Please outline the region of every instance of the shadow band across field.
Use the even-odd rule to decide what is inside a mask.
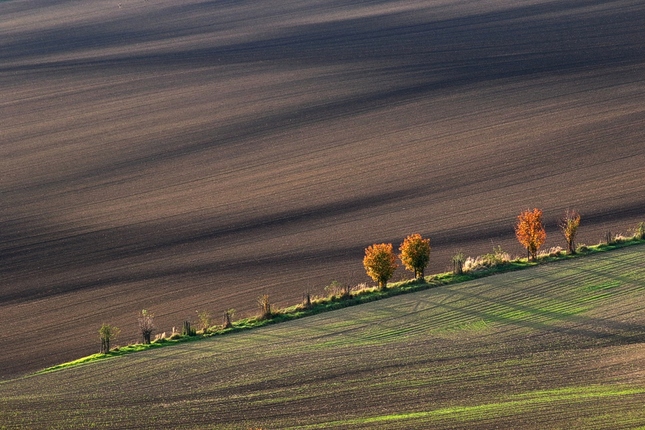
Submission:
[[[35,264],[43,270],[74,266],[80,262],[88,264],[81,256],[93,255],[93,264],[103,264],[119,260],[124,261],[166,249],[171,251],[184,245],[215,241],[219,243],[233,242],[245,237],[252,237],[274,229],[297,228],[299,224],[309,225],[319,223],[328,219],[407,200],[424,192],[420,189],[368,197],[352,201],[347,201],[315,208],[306,211],[288,212],[241,223],[183,235],[179,237],[160,234],[155,238],[155,232],[176,230],[174,225],[161,225],[151,228],[146,226],[143,231],[129,227],[48,239],[45,234],[36,235],[39,241],[35,244],[23,244],[2,250],[3,262],[0,266],[0,272],[7,276],[18,275]],[[96,279],[50,285],[46,291],[40,289],[12,291],[8,289],[0,295],[0,303],[16,303],[110,285],[152,280],[183,275],[238,273],[250,265],[260,270],[280,265],[297,267],[312,261],[323,259],[328,262],[340,262],[363,252],[363,247],[351,246],[342,248],[330,248],[304,249],[294,252],[256,254],[252,261],[242,260],[237,258],[221,259],[205,264],[181,265],[106,276]],[[491,225],[468,231],[437,231],[433,239],[433,246],[466,244],[473,241],[494,240],[510,235],[507,226]],[[586,217],[586,225],[591,226],[596,222],[616,221],[645,212],[645,203]],[[149,244],[144,241],[137,243],[122,241],[134,237],[148,237]],[[14,226],[19,231],[36,231],[32,228]],[[6,229],[6,234],[10,237],[12,229]],[[42,243],[47,245],[39,251]]]
[[[644,48],[633,35],[639,10],[620,0],[606,1],[555,2],[514,7],[510,9],[410,24],[410,14],[402,12],[319,23],[293,25],[276,31],[277,36],[264,36],[248,42],[224,44],[204,48],[146,54],[121,54],[104,59],[70,60],[20,64],[47,55],[80,53],[89,46],[105,50],[152,42],[179,36],[186,37],[219,32],[215,24],[196,25],[191,29],[171,27],[151,31],[148,23],[139,31],[116,31],[108,25],[90,25],[74,29],[62,28],[48,31],[44,40],[33,34],[26,34],[4,43],[3,63],[16,65],[0,67],[0,72],[27,72],[46,69],[50,71],[91,68],[102,70],[147,67],[159,68],[186,67],[190,68],[268,62],[284,65],[295,64],[299,67],[374,61],[385,64],[395,61],[386,71],[399,75],[409,71],[435,78],[423,85],[399,89],[390,94],[386,92],[377,98],[392,102],[399,98],[428,92],[440,87],[479,84],[491,80],[541,74],[572,73],[600,68],[643,63]],[[366,102],[370,106],[375,100],[367,99],[353,106],[353,110]],[[214,6],[198,5],[206,11]]]

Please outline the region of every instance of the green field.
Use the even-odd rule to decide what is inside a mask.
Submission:
[[[40,375],[0,382],[0,428],[436,428],[634,428],[645,425],[645,352],[642,347],[645,319],[645,247],[638,246],[419,292],[250,331],[120,357]]]

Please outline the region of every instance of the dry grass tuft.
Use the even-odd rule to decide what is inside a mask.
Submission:
[[[469,257],[465,259],[462,269],[464,273],[481,271],[513,261],[510,254],[502,250],[501,246],[498,246],[490,253],[475,257]]]
[[[537,256],[538,259],[543,259],[549,257],[557,257],[561,255],[565,252],[563,248],[559,246],[556,246],[539,252]]]

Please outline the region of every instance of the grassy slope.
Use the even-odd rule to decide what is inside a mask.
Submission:
[[[144,308],[155,312],[160,330],[168,332],[203,309],[219,315],[228,308],[252,312],[257,297],[267,291],[279,306],[297,301],[307,289],[317,294],[333,279],[355,283],[367,280],[360,264],[364,247],[378,241],[398,241],[414,231],[430,236],[433,244],[430,273],[443,271],[456,251],[478,256],[499,244],[513,254],[523,252],[513,237],[512,223],[520,209],[542,206],[549,225],[549,246],[561,242],[553,221],[569,206],[582,211],[581,242],[597,243],[607,229],[624,232],[644,216],[645,113],[643,79],[645,72],[645,3],[639,0],[553,2],[549,0],[444,1],[282,0],[216,1],[188,0],[55,2],[36,0],[0,2],[0,95],[2,114],[0,205],[0,378],[7,378],[95,352],[95,334],[103,321],[121,327],[125,343],[136,339],[136,313]],[[46,355],[33,348],[36,337]]]
[[[645,247],[640,246],[396,297],[252,331],[126,356],[47,374],[0,383],[0,422],[9,428],[104,427],[243,428],[257,426],[268,428],[303,426],[307,428],[391,428],[467,426],[481,428],[621,428],[645,426],[642,404],[645,399],[645,354],[642,349],[645,304],[641,300],[645,286]]]

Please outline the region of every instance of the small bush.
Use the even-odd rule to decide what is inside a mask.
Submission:
[[[620,244],[630,240],[630,238],[619,233],[620,234],[616,234],[613,238],[613,243]]]
[[[333,281],[325,287],[325,290],[329,296],[333,297],[336,296],[343,299],[351,297],[352,286],[348,284],[344,284],[337,281]]]
[[[196,335],[196,331],[192,326],[191,328],[191,323],[188,321],[184,321],[182,329],[182,335],[187,336],[194,336]]]
[[[452,257],[453,274],[457,275],[461,275],[464,271],[464,266],[466,259],[465,255],[460,251]]]
[[[487,260],[485,260],[481,255],[476,257],[466,257],[463,267],[463,272],[467,273],[471,272],[475,272],[488,269],[490,267]]]
[[[209,329],[213,324],[212,323],[212,317],[210,313],[206,311],[196,311],[198,316],[198,324],[199,328],[204,334],[208,333]]]
[[[110,342],[116,339],[120,333],[120,329],[116,327],[104,323],[99,330],[99,337],[101,341],[101,348],[100,353],[105,354],[110,353]]]
[[[258,305],[260,312],[259,319],[269,319],[273,316],[272,307],[269,298],[268,294],[264,294],[258,298]]]
[[[539,259],[543,259],[549,257],[557,257],[561,255],[564,251],[560,246],[554,246],[556,247],[551,247],[550,249],[542,251],[539,252],[537,258]]]
[[[474,258],[470,257],[466,258],[463,264],[463,272],[475,272],[485,270],[502,265],[511,261],[510,255],[506,252],[502,250],[501,246],[494,247],[492,253],[485,254]]]
[[[154,323],[154,314],[144,309],[143,309],[139,315],[138,320],[139,329],[142,336],[143,342],[145,344],[149,344],[151,341],[151,334],[155,328]]]
[[[225,311],[223,318],[223,329],[227,329],[232,327],[232,319],[236,311],[232,308]]]
[[[510,262],[511,258],[510,255],[501,248],[501,245],[497,245],[499,246],[493,248],[493,253],[484,254],[482,257],[489,267],[497,266],[505,263]]]
[[[466,257],[463,267],[463,272],[467,273],[471,272],[475,272],[483,270],[490,268],[488,261],[481,256],[475,257]]]
[[[154,343],[163,343],[168,341],[168,339],[166,337],[166,332],[163,332],[163,333],[156,335],[155,336],[155,340],[151,341]]]
[[[301,308],[306,310],[311,308],[312,306],[312,304],[310,292],[307,291],[307,292],[303,294],[303,300],[301,306]]]
[[[368,283],[358,283],[353,289],[354,292],[356,293],[360,293],[370,289],[370,287],[366,284]]]
[[[604,243],[608,245],[612,244],[613,242],[613,237],[611,232],[609,231],[608,230],[605,234]]]
[[[634,238],[640,240],[641,240],[645,239],[645,222],[640,222],[637,227],[633,229],[634,233]]]
[[[568,252],[571,254],[575,254],[575,239],[580,224],[581,218],[580,214],[574,210],[567,210],[563,218],[559,221],[559,226],[564,237],[567,243]]]

